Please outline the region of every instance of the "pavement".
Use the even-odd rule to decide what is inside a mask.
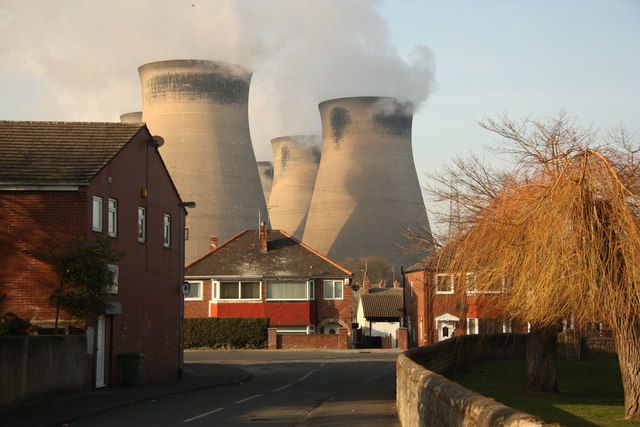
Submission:
[[[36,426],[58,426],[85,416],[97,414],[124,406],[165,396],[214,387],[241,383],[249,380],[251,376],[246,370],[233,366],[218,364],[190,363],[185,365],[182,378],[175,381],[148,384],[137,388],[108,387],[69,397],[55,398],[36,404],[23,405],[6,409],[0,409],[0,425],[9,427]]]

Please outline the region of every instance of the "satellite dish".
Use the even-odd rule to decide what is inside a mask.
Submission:
[[[156,135],[152,136],[152,137],[154,141],[157,145],[159,147],[161,147],[163,144],[164,146],[165,141],[163,137]]]
[[[357,292],[359,289],[359,285],[355,284],[353,284],[352,286],[351,284],[351,289],[355,292]]]

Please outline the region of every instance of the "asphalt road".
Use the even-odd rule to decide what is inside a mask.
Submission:
[[[251,373],[253,378],[241,384],[218,387],[160,398],[120,408],[72,422],[72,426],[172,426],[176,425],[195,426],[226,426],[254,424],[281,426],[398,426],[395,408],[395,363],[398,353],[383,350],[359,351],[263,351],[208,351],[188,352],[185,357],[185,369],[197,369],[207,363],[227,364],[240,367]]]

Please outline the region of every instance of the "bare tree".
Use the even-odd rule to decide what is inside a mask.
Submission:
[[[614,333],[625,392],[625,414],[628,419],[640,419],[640,198],[640,164],[637,147],[628,133],[617,129],[599,143],[594,132],[579,127],[562,112],[550,121],[528,120],[515,122],[506,117],[480,122],[482,127],[500,136],[502,145],[492,151],[508,165],[498,172],[477,161],[465,162],[459,159],[435,181],[438,190],[431,193],[443,200],[454,199],[461,205],[458,225],[440,252],[439,266],[450,271],[475,271],[477,290],[490,290],[496,282],[504,281],[505,308],[508,314],[532,325],[525,388],[547,392],[557,390],[554,363],[556,329],[562,319],[573,317],[578,325],[594,321],[606,321]],[[450,183],[451,176],[457,178],[455,188]]]

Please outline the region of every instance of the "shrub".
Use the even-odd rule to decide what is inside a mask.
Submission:
[[[266,346],[267,340],[267,331],[269,324],[269,319],[263,318],[186,318],[184,321],[184,348],[262,348]]]
[[[0,313],[0,336],[17,336],[28,335],[31,328],[30,322],[22,319],[13,313]]]

